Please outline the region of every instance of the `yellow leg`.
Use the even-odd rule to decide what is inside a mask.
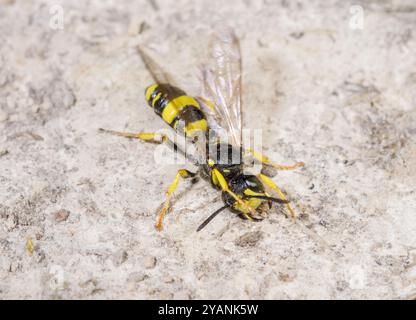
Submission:
[[[166,135],[159,133],[136,133],[122,132],[110,130],[99,128],[99,131],[111,134],[128,138],[138,139],[143,141],[152,143],[159,144],[165,143],[169,147],[181,155],[192,163],[196,164],[198,163],[197,159],[192,156],[192,155],[187,153],[179,147],[176,143],[169,139]]]
[[[170,185],[166,193],[166,199],[162,208],[158,216],[157,221],[155,226],[158,231],[161,231],[163,228],[163,221],[170,207],[170,201],[173,194],[173,193],[177,187],[180,180],[180,178],[190,178],[195,176],[195,173],[193,173],[185,169],[179,169],[175,177],[173,182]]]
[[[132,138],[139,139],[143,141],[154,143],[162,143],[168,140],[167,136],[159,133],[134,133],[122,132],[110,130],[108,130],[100,128],[99,131],[111,134],[128,138]]]
[[[284,194],[280,188],[268,177],[263,174],[259,174],[258,176],[261,181],[266,185],[276,192],[282,200],[287,200],[286,196]],[[285,205],[290,214],[293,219],[296,219],[296,215],[294,211],[291,207],[289,203],[286,203]]]
[[[216,178],[220,187],[221,187],[222,191],[225,192],[229,193],[241,206],[254,215],[258,214],[257,213],[255,209],[253,208],[246,202],[229,189],[228,184],[223,176],[218,169],[214,169],[213,168],[212,173]],[[245,217],[250,220],[253,220],[251,216],[248,213],[242,212]]]
[[[283,165],[271,163],[268,157],[250,148],[251,149],[247,149],[247,152],[251,153],[255,159],[256,159],[262,163],[263,164],[271,166],[279,170],[292,170],[298,167],[304,166],[304,163],[302,162],[297,162],[293,165]]]

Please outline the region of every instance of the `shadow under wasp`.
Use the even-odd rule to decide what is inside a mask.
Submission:
[[[101,129],[101,131],[129,138],[134,138],[153,143],[165,143],[191,160],[198,169],[195,173],[183,168],[179,170],[166,192],[166,199],[159,213],[155,227],[160,231],[163,227],[163,221],[171,206],[172,196],[181,179],[201,177],[210,181],[215,188],[221,191],[224,205],[214,212],[198,227],[197,232],[205,227],[214,217],[227,208],[249,220],[260,220],[264,217],[260,214],[275,203],[283,204],[294,219],[296,216],[285,195],[272,179],[265,169],[256,175],[245,173],[248,158],[266,167],[270,166],[280,170],[290,170],[304,165],[303,162],[297,162],[293,165],[274,164],[265,156],[253,149],[244,149],[242,141],[241,57],[239,41],[231,28],[224,28],[213,34],[207,62],[202,66],[202,79],[203,95],[199,97],[190,96],[176,86],[170,75],[163,71],[155,61],[138,46],[138,52],[153,78],[155,83],[146,88],[145,97],[150,107],[171,127],[178,133],[184,135],[187,141],[193,145],[196,154],[192,155],[185,152],[165,135],[158,133],[130,133]],[[227,140],[222,139],[220,132],[226,132]],[[272,196],[270,192],[275,192],[277,196]]]

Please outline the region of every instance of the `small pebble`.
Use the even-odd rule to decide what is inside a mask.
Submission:
[[[174,282],[174,278],[170,276],[167,276],[163,279],[164,283],[172,283]]]
[[[44,110],[42,111],[47,111],[51,109],[53,106],[50,100],[46,100],[42,102],[40,106],[40,109]]]
[[[128,31],[128,35],[132,36],[136,36],[140,31],[140,23],[137,18],[132,18],[132,19],[129,24]]]
[[[8,269],[9,272],[14,272],[18,271],[22,267],[20,262],[15,261],[11,261],[11,262]]]
[[[241,236],[235,240],[235,245],[242,247],[250,247],[254,246],[261,240],[263,236],[263,232],[259,231],[256,231],[252,232],[248,232]]]
[[[58,222],[62,222],[67,220],[70,214],[70,212],[69,211],[65,209],[62,209],[58,211],[54,214],[55,216],[55,221]]]
[[[37,104],[33,104],[31,108],[32,112],[35,113],[39,112],[40,108],[41,107]]]
[[[148,256],[144,258],[144,265],[146,269],[151,269],[155,267],[156,266],[156,262],[157,262],[156,258],[152,256]]]
[[[112,255],[112,261],[114,265],[115,266],[119,266],[125,262],[127,260],[128,256],[127,252],[123,250],[120,250],[116,252]]]
[[[143,281],[149,277],[145,274],[140,272],[134,272],[130,274],[129,273],[128,280],[130,282],[135,282],[135,283]]]
[[[279,273],[279,280],[283,282],[287,282],[291,281],[291,278],[289,274],[283,273]]]
[[[223,247],[224,250],[229,251],[233,251],[235,248],[234,244],[231,242],[226,242]]]
[[[22,116],[21,116],[17,113],[10,115],[9,120],[13,122],[16,122],[21,120],[22,118]]]
[[[162,300],[171,300],[173,298],[173,294],[171,292],[165,291],[163,291],[159,293],[159,299]]]

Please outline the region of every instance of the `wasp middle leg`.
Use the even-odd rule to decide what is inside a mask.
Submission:
[[[170,207],[170,204],[173,193],[176,189],[178,185],[181,178],[192,178],[196,177],[196,173],[191,172],[185,169],[179,169],[173,181],[168,188],[167,192],[166,193],[166,199],[160,212],[158,216],[157,221],[155,226],[158,231],[161,231],[163,228],[163,221]]]
[[[286,165],[276,164],[271,162],[268,157],[250,148],[250,149],[245,150],[249,153],[252,154],[254,158],[260,162],[265,165],[271,166],[279,170],[292,170],[296,168],[304,166],[304,162],[296,162],[295,164],[291,165]]]

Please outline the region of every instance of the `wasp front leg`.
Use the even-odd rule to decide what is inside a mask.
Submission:
[[[286,165],[276,164],[271,162],[268,157],[250,148],[250,149],[245,150],[249,153],[258,161],[265,165],[273,167],[279,170],[292,170],[296,168],[304,166],[304,162],[296,162],[295,164],[291,165]]]
[[[265,175],[263,174],[258,174],[257,176],[264,184],[270,188],[275,191],[282,200],[287,201],[287,199],[282,190],[278,187],[274,181]],[[284,204],[289,212],[291,217],[294,219],[296,219],[296,215],[289,203],[286,203]]]
[[[252,220],[253,220],[252,216],[256,216],[257,214],[256,210],[240,197],[230,190],[227,182],[224,177],[218,169],[212,169],[212,174],[217,183],[223,192],[224,192],[228,193],[231,197],[237,201],[239,205],[247,211],[247,214],[246,212],[242,212],[242,213],[247,219]]]
[[[157,221],[155,226],[158,231],[161,231],[163,228],[163,221],[170,207],[170,204],[173,193],[176,189],[178,185],[181,178],[194,178],[196,175],[196,173],[191,172],[185,169],[179,169],[173,181],[168,188],[167,192],[166,193],[166,199],[162,208],[158,216]]]

